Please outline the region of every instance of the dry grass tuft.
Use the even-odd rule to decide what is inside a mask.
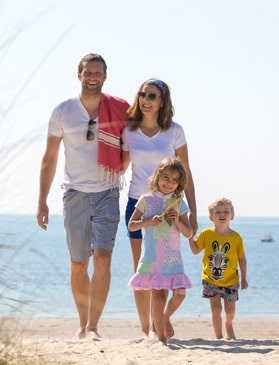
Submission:
[[[46,54],[41,56],[41,61],[31,69],[29,75],[27,74],[25,81],[21,87],[12,95],[11,102],[7,103],[2,100],[2,94],[0,94],[0,135],[2,136],[0,152],[0,181],[3,188],[1,195],[8,194],[15,194],[17,189],[18,181],[14,181],[13,169],[17,168],[18,157],[41,136],[45,126],[40,127],[25,136],[23,136],[11,144],[6,143],[5,139],[2,132],[2,127],[5,127],[5,123],[9,114],[17,105],[19,97],[23,95],[27,87],[51,54],[58,46],[68,33],[72,27],[68,27],[58,39],[54,41],[53,46],[48,50]],[[40,355],[29,356],[23,352],[23,341],[24,329],[16,328],[9,332],[5,326],[5,318],[0,319],[0,365],[21,365],[25,364],[32,365],[49,365],[49,362]],[[5,36],[0,38],[0,63],[12,53],[12,58],[16,52],[10,52],[11,48],[15,45],[15,42],[25,30],[32,26],[48,13],[48,9],[36,15],[28,21],[24,20],[23,25],[19,24],[10,32],[5,29],[2,29]],[[14,298],[5,298],[5,289],[8,285],[3,274],[3,270],[0,270],[0,308],[2,300],[7,299],[14,300]],[[0,237],[0,248],[5,250],[5,238]],[[1,210],[9,212],[10,208],[3,205],[0,196]],[[0,14],[3,7],[5,2],[0,2]],[[11,262],[7,263],[11,268]],[[6,264],[2,262],[1,265]]]

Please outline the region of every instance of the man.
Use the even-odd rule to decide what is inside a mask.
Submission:
[[[63,210],[64,220],[71,263],[70,281],[74,299],[80,320],[80,327],[76,334],[78,338],[99,338],[97,327],[109,292],[111,257],[120,216],[119,209],[119,180],[123,171],[120,141],[126,118],[126,111],[129,106],[127,102],[122,99],[102,93],[102,87],[107,75],[107,68],[105,60],[99,54],[88,54],[81,59],[78,69],[78,77],[81,83],[81,92],[79,96],[65,101],[60,104],[54,109],[49,122],[46,150],[42,160],[40,176],[40,185],[37,216],[37,220],[40,227],[46,230],[48,222],[49,210],[47,203],[47,198],[55,174],[61,141],[63,141],[65,152],[65,164]],[[88,273],[89,259],[93,253],[94,272],[90,280]]]

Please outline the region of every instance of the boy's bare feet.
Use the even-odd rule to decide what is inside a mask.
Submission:
[[[226,322],[225,326],[227,335],[226,333],[226,339],[229,340],[236,340],[236,338],[233,328],[232,324],[228,325]]]

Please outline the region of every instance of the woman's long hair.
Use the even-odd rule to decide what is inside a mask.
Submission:
[[[144,81],[139,88],[133,103],[130,107],[127,112],[127,125],[130,126],[130,130],[133,131],[138,129],[143,118],[143,115],[140,109],[139,104],[139,99],[138,92],[142,91],[143,87],[147,85],[152,85],[156,87],[159,91],[161,96],[162,101],[162,105],[159,111],[158,118],[158,124],[161,130],[166,130],[170,128],[174,111],[171,100],[169,87],[166,83],[160,80],[154,79],[149,79]],[[161,87],[157,86],[160,85]]]

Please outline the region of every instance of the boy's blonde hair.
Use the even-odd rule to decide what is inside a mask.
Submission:
[[[233,214],[234,214],[234,207],[231,201],[231,200],[228,199],[223,197],[224,198],[219,198],[214,201],[213,202],[209,204],[208,209],[210,214],[212,214],[214,210],[215,209],[219,206],[225,206],[223,205],[229,206]]]

